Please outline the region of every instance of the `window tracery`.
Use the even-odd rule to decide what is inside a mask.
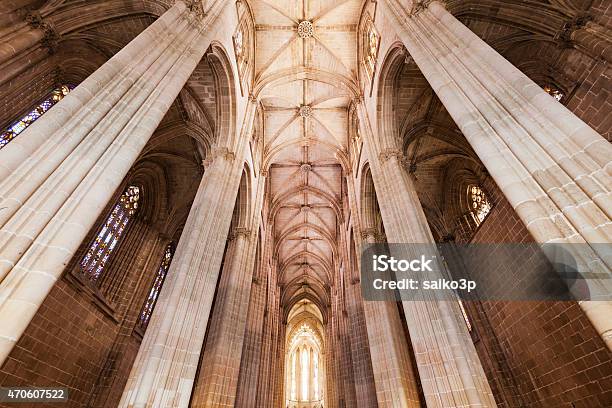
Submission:
[[[253,17],[249,8],[242,2],[236,2],[238,17],[238,24],[232,37],[232,41],[237,65],[240,88],[243,96],[249,94],[251,90],[254,72],[253,58],[254,52],[254,30],[255,30]]]
[[[554,86],[549,84],[550,85],[545,85],[543,88],[544,91],[560,102],[563,98],[564,94],[561,90]]]
[[[305,407],[323,407],[322,385],[323,381],[322,369],[320,364],[322,351],[322,342],[309,323],[302,323],[290,337],[288,344],[286,380],[287,388],[287,397],[286,406],[290,408]]]
[[[100,277],[111,255],[116,248],[129,222],[136,213],[139,208],[140,192],[140,187],[129,185],[113,208],[105,223],[97,234],[80,263],[81,268],[84,274],[90,279],[95,281]]]
[[[363,61],[366,72],[370,80],[373,79],[376,68],[376,64],[380,42],[380,36],[370,16],[368,16],[365,23],[364,30],[364,36],[362,40],[362,47]]]
[[[485,193],[480,186],[473,185],[468,188],[468,193],[472,216],[477,225],[481,224],[489,213],[491,209],[491,205]]]
[[[14,139],[28,127],[45,113],[53,106],[67,95],[74,87],[71,85],[62,85],[52,91],[50,95],[31,111],[24,116],[19,120],[8,127],[0,136],[0,149],[1,149]]]
[[[139,317],[138,324],[139,327],[144,330],[147,326],[151,317],[153,310],[158,298],[160,291],[169,269],[174,253],[174,246],[171,242],[167,246],[164,252],[160,266],[157,271],[156,275],[149,293]]]

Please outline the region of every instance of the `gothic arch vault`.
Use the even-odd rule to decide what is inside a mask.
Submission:
[[[612,407],[609,389],[612,335],[609,244],[612,240],[610,83],[612,54],[609,1],[555,0],[12,0],[0,2],[0,387],[66,387],[66,407],[408,408],[425,407]],[[508,292],[547,277],[540,273],[530,281],[518,272],[551,265],[550,245],[562,245],[594,277],[581,283],[587,297],[545,302],[479,298],[479,293],[460,297],[454,292],[417,290],[417,300],[372,301],[361,255],[375,243],[394,254],[396,242],[415,252],[421,244],[437,250],[435,278],[464,277],[462,246],[492,245],[491,254],[513,262],[478,262],[488,277],[503,277]],[[531,249],[527,256],[512,258],[507,252],[512,243]]]

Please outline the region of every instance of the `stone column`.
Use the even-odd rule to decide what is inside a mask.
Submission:
[[[244,344],[236,404],[236,408],[249,408],[256,405],[257,389],[257,385],[259,377],[259,370],[262,360],[263,337],[267,296],[268,274],[269,268],[267,260],[269,259],[268,255],[271,250],[270,245],[262,245],[261,249],[262,253],[261,260],[255,268],[257,272],[253,278],[247,322],[247,326],[245,330],[245,344]],[[261,242],[270,242],[269,239],[272,239],[271,229],[264,232],[264,240]]]
[[[315,400],[314,389],[314,355],[313,357],[314,352],[312,348],[312,346],[309,350],[309,397],[310,401],[314,401]]]
[[[357,260],[350,259],[347,263],[357,270],[355,282],[350,281],[349,297],[355,304],[360,301],[361,305],[354,304],[356,311],[361,307],[363,316],[360,320],[355,313],[351,318],[352,325],[363,319],[365,326],[367,340],[363,346],[369,348],[365,352],[368,359],[366,366],[359,371],[366,382],[367,386],[356,387],[358,407],[384,407],[385,402],[379,403],[377,400],[380,394],[384,401],[391,401],[390,393],[394,390],[407,390],[412,397],[407,398],[418,402],[418,394],[411,367],[403,363],[405,359],[395,357],[399,355],[407,355],[406,343],[394,343],[395,335],[389,336],[385,334],[385,324],[379,324],[384,321],[392,321],[388,327],[393,327],[392,334],[402,329],[397,310],[386,309],[385,305],[377,305],[377,302],[368,302],[362,299],[360,284],[361,279],[360,271],[361,267],[360,256],[362,250],[365,245],[376,243],[378,233],[372,228],[364,228],[361,224],[361,216],[358,208],[353,177],[349,175],[347,183],[349,205],[353,216],[353,235]],[[371,386],[367,380],[373,377],[374,394],[369,392]],[[398,375],[385,375],[389,367],[395,367],[391,371]],[[397,381],[408,386],[390,383],[390,381]],[[398,351],[394,349],[401,345]],[[387,316],[387,310],[391,315]]]
[[[270,406],[275,407],[283,406],[283,391],[285,386],[284,375],[284,367],[283,358],[279,358],[279,356],[284,356],[286,351],[285,347],[286,329],[286,325],[279,322],[276,332],[277,334],[277,341],[275,342],[274,357],[272,368],[272,373],[274,378],[270,385],[271,385],[272,402]]]
[[[611,170],[612,146],[601,136],[543,90],[449,13],[439,1],[432,1],[409,15],[397,0],[385,0],[383,8],[389,19],[397,22],[398,34],[408,51],[495,181],[536,240],[541,243],[563,243],[580,244],[568,248],[582,269],[590,271],[592,278],[585,280],[594,298],[606,299],[612,291],[611,258],[600,244],[612,242],[612,213]],[[608,346],[612,347],[612,301],[583,301],[580,305]]]
[[[417,300],[402,302],[426,402],[428,407],[454,407],[463,406],[496,407],[495,401],[458,305],[452,295],[445,296],[437,292],[419,291]],[[363,102],[359,103],[358,112],[365,146],[370,162],[372,175],[384,224],[388,243],[416,244],[435,243],[413,184],[400,162],[401,151],[389,146],[389,142],[371,129]],[[395,398],[392,407],[408,407],[409,402],[396,399],[390,389],[389,394]],[[440,271],[443,265],[438,264],[433,270]],[[429,271],[427,279],[436,279]],[[393,304],[388,302],[365,302],[380,304]]]
[[[302,401],[302,366],[301,349],[299,346],[296,350],[296,400],[298,401]]]
[[[257,244],[259,224],[264,196],[265,177],[261,176],[257,179],[255,202],[251,202],[248,193],[243,196],[248,198],[250,220],[239,220],[239,224],[231,233],[231,241],[227,249],[225,265],[221,276],[213,315],[201,363],[201,369],[192,397],[191,407],[216,407],[235,406],[247,318]]]
[[[264,263],[270,267],[268,274],[266,304],[266,308],[264,312],[263,337],[256,395],[255,406],[274,406],[273,401],[274,396],[273,392],[276,386],[274,377],[276,373],[273,368],[273,362],[279,360],[275,352],[275,346],[278,339],[278,334],[281,325],[284,325],[280,311],[280,288],[277,281],[277,260],[271,256],[270,251],[265,251],[270,258],[264,258]],[[281,341],[285,341],[284,336]]]
[[[401,324],[399,312],[394,302],[375,302],[363,300],[363,306],[376,393],[377,407],[416,407],[420,406],[415,375],[413,371],[408,347]],[[353,183],[348,182],[349,203],[354,217],[353,227],[356,254],[360,254],[365,246],[377,243],[380,239],[380,235],[373,225],[361,225],[361,216],[356,204],[357,200]],[[362,265],[358,259],[356,267],[360,269]],[[361,399],[358,404],[365,403]]]
[[[178,0],[167,12],[59,103],[0,151],[0,331],[0,364],[4,361],[53,285],[160,122],[203,55],[218,28],[214,23],[221,12],[226,10],[225,1],[214,2],[207,14]]]
[[[218,279],[225,245],[243,169],[245,156],[256,107],[255,101],[251,101],[246,110],[242,126],[237,137],[230,135],[229,139],[235,140],[234,151],[230,151],[227,147],[215,147],[207,159],[209,163],[199,187],[152,317],[144,337],[121,400],[119,407],[135,407],[165,406],[188,407],[206,332],[207,324]]]
[[[378,406],[383,407],[419,407],[420,403],[416,383],[416,375],[413,371],[407,341],[404,334],[399,313],[395,302],[370,301],[364,300],[364,310],[372,359]],[[378,240],[378,236],[373,229],[363,230],[361,238],[365,244],[375,244]]]

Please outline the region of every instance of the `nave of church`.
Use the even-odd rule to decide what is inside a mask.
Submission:
[[[600,0],[0,0],[0,388],[64,389],[63,400],[14,403],[0,395],[0,407],[38,407],[436,408],[471,407],[603,408],[612,406],[612,67],[612,2]],[[417,290],[414,298],[373,300],[361,252],[396,244],[416,254],[424,245],[436,249],[434,278],[461,278],[469,268],[497,291],[463,296],[453,292]],[[583,296],[551,299],[516,295],[541,284],[537,272],[557,264],[547,245],[561,245],[583,269]],[[467,248],[484,248],[492,258],[463,259]]]

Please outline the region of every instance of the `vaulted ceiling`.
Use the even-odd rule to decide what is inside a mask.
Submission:
[[[279,277],[289,297],[312,290],[322,297],[338,264],[338,228],[341,221],[343,168],[347,167],[349,103],[358,92],[357,65],[357,26],[362,8],[370,0],[247,0],[255,20],[256,43],[253,91],[261,102],[263,122],[264,166],[268,173],[274,248],[280,266]],[[59,36],[57,47],[46,64],[40,64],[21,75],[19,80],[0,84],[0,125],[5,125],[46,94],[56,80],[78,83],[119,50],[167,9],[174,0],[24,0],[19,3],[29,7],[17,11],[21,19],[29,9],[36,10],[55,27]],[[556,38],[569,19],[588,10],[605,8],[606,0],[446,0],[447,8],[470,28],[531,77],[542,76],[567,79],[569,90],[579,79],[582,66],[578,58],[563,57],[576,51],[557,46]],[[413,62],[407,62],[398,73],[396,115],[401,134],[405,137],[405,150],[424,201],[443,196],[439,180],[443,171],[455,171],[457,161],[470,166],[472,153]],[[207,61],[203,60],[160,126],[159,135],[145,153],[159,161],[172,161],[182,174],[195,171],[206,152],[199,146],[211,144],[202,134],[214,134],[216,111],[213,75]],[[191,136],[164,140],[162,136],[176,133]],[[201,142],[194,147],[193,138]]]
[[[259,0],[251,2],[256,27],[255,89],[261,89],[259,96],[264,112],[265,163],[269,166],[269,177],[271,197],[271,216],[274,233],[274,248],[279,264],[279,281],[285,288],[289,299],[307,292],[319,294],[332,284],[331,279],[338,260],[338,235],[341,212],[342,165],[347,152],[348,107],[356,89],[357,55],[357,26],[363,0]]]

